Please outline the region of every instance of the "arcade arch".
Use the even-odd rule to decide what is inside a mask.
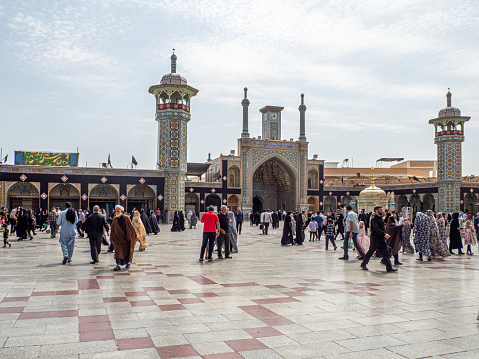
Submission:
[[[98,184],[91,189],[89,193],[89,204],[90,210],[93,206],[98,205],[101,209],[105,209],[108,215],[113,211],[115,206],[118,202],[119,197],[118,192],[112,185],[106,184]]]
[[[319,208],[317,198],[313,196],[310,196],[308,199],[309,211],[318,211]]]
[[[49,208],[54,207],[52,206],[58,207],[62,209],[66,209],[65,205],[68,201],[71,203],[73,208],[76,209],[80,208],[80,191],[71,184],[65,183],[61,183],[56,185],[50,190],[49,195]]]
[[[428,193],[423,196],[423,206],[422,210],[425,211],[430,210],[434,211],[435,209],[435,200],[433,195],[429,193]]]
[[[205,203],[206,209],[211,205],[212,205],[215,207],[215,211],[220,211],[220,208],[222,204],[221,199],[219,195],[215,193],[210,193],[212,194],[208,194],[205,199]]]
[[[128,191],[127,198],[127,211],[130,212],[135,208],[139,211],[139,210],[144,209],[156,210],[155,205],[154,207],[156,197],[155,193],[152,188],[147,185],[143,184],[139,184],[134,186]]]
[[[413,194],[410,196],[410,200],[409,200],[413,214],[414,216],[416,212],[421,211],[421,203],[420,196],[417,194]]]
[[[8,189],[7,195],[9,206],[9,210],[20,206],[27,209],[31,209],[37,211],[39,208],[40,201],[39,196],[40,195],[38,190],[32,183],[26,182],[17,182]]]
[[[238,167],[236,166],[231,166],[228,170],[227,176],[228,180],[228,187],[232,188],[236,187],[240,187],[240,171]]]
[[[308,189],[317,189],[319,188],[318,179],[318,172],[315,170],[310,170],[308,173]]]
[[[198,217],[199,213],[199,199],[197,194],[193,193],[189,192],[191,193],[186,193],[185,198],[185,209],[187,214],[190,210],[195,212]]]
[[[227,204],[229,211],[236,212],[236,211],[239,206],[239,200],[238,196],[234,195],[232,195],[228,197]]]
[[[324,207],[323,205],[324,210],[326,213],[334,211],[337,207],[336,197],[330,196],[326,196],[324,199]]]
[[[478,211],[478,198],[477,194],[473,193],[469,193],[465,195],[464,200],[464,210],[466,213],[470,213],[475,215]]]

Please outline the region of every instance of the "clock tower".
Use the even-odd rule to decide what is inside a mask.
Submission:
[[[266,106],[260,109],[260,111],[262,114],[262,139],[269,140],[281,140],[281,112],[285,107],[271,106]]]

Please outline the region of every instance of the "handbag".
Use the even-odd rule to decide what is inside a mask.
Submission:
[[[259,229],[262,230],[263,230],[263,224],[260,224]]]

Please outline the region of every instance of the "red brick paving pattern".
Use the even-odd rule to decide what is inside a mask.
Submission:
[[[102,341],[105,340],[114,340],[114,336],[109,319],[108,315],[97,315],[95,316],[83,316],[79,317],[79,324],[80,342]]]
[[[243,359],[243,357],[237,353],[235,352],[233,353],[227,353],[208,355],[204,356],[204,359]]]
[[[132,307],[147,306],[154,306],[157,304],[152,300],[144,300],[140,301],[130,301],[130,303]]]
[[[74,317],[78,317],[79,312],[77,311],[79,310],[64,310],[62,311],[53,311],[31,312],[24,312],[20,315],[18,319],[36,319],[53,318]]]
[[[268,337],[273,336],[279,336],[283,335],[282,333],[275,329],[271,327],[261,327],[257,328],[251,328],[243,329],[254,338]]]
[[[161,305],[157,306],[159,307],[161,311],[165,311],[182,310],[186,310],[188,309],[181,304],[171,304],[169,305]]]
[[[30,297],[5,297],[2,301],[2,303],[9,302],[26,302],[28,301]]]
[[[126,302],[129,300],[125,297],[109,297],[105,298],[102,298],[104,303],[113,303],[122,302]]]
[[[154,348],[155,346],[153,342],[150,337],[139,337],[141,338],[136,338],[118,339],[117,341],[117,345],[119,350],[131,350],[135,349]]]
[[[97,280],[95,279],[79,279],[78,282],[78,289],[81,290],[91,290],[100,289],[100,287]]]
[[[257,350],[264,349],[269,349],[268,347],[258,340],[253,338],[254,339],[246,339],[234,340],[226,341],[225,343],[229,346],[235,351],[237,352],[242,351]]]
[[[15,313],[23,313],[25,307],[2,307],[4,308],[0,308],[0,314]],[[20,317],[19,319],[21,319]]]
[[[162,359],[180,358],[183,357],[198,356],[198,354],[194,348],[190,345],[178,345],[174,346],[170,346],[158,347],[156,349],[161,358]]]

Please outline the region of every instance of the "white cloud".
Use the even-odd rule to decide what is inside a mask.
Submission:
[[[88,98],[92,107],[103,114],[105,103],[117,102],[115,115],[105,121],[121,121],[135,127],[133,145],[142,146],[141,138],[157,132],[153,117],[144,120],[153,110],[153,101],[144,100],[147,88],[168,71],[171,48],[177,48],[179,72],[188,78],[189,84],[201,90],[192,103],[193,118],[190,124],[189,147],[192,161],[205,159],[202,142],[207,129],[225,125],[225,135],[210,145],[212,152],[226,152],[240,132],[242,87],[249,87],[251,130],[259,130],[259,108],[267,104],[284,106],[284,138],[297,137],[299,93],[306,93],[308,138],[320,147],[333,148],[341,133],[369,133],[380,140],[385,136],[414,142],[423,153],[435,148],[433,143],[420,140],[417,132],[430,130],[427,123],[445,103],[444,97],[447,87],[451,87],[454,94],[453,102],[466,114],[478,117],[479,50],[477,37],[479,12],[473,1],[461,0],[451,3],[445,0],[371,0],[367,1],[347,0],[313,1],[273,0],[237,2],[224,0],[210,3],[194,0],[112,0],[100,2],[86,0],[73,3],[66,1],[40,6],[30,0],[0,7],[0,15],[4,21],[1,50],[11,72],[32,72],[41,81],[55,81],[59,92],[96,93],[96,99]],[[479,136],[473,121],[468,126],[473,136]],[[354,147],[360,140],[350,135]],[[364,156],[370,156],[369,151],[360,152]],[[151,162],[157,161],[153,152]]]

